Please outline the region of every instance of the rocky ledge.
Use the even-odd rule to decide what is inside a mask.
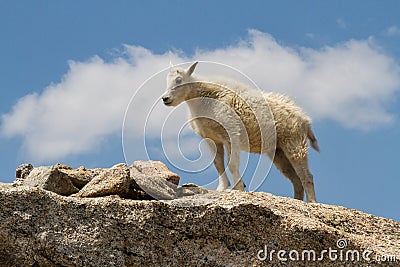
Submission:
[[[266,193],[244,192],[216,192],[192,185],[179,186],[179,177],[167,169],[163,163],[138,161],[128,167],[124,164],[118,164],[108,169],[73,169],[64,165],[33,168],[30,164],[18,167],[15,184],[0,184],[0,266],[400,266],[400,223],[343,207],[321,204],[308,204],[294,199],[274,196]]]

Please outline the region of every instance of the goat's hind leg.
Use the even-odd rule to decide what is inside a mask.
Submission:
[[[299,177],[294,169],[292,165],[281,149],[277,148],[275,154],[274,159],[273,161],[277,169],[286,177],[290,180],[293,186],[294,190],[294,198],[296,199],[303,200],[304,198],[304,189],[301,181]]]
[[[298,176],[299,176],[306,193],[307,202],[311,202],[315,203],[316,199],[314,187],[313,175],[311,173],[309,169],[307,155],[306,157],[299,159],[290,159],[290,161]]]

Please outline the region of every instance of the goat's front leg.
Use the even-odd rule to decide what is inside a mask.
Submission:
[[[236,140],[232,140],[231,144],[227,146],[227,153],[228,167],[231,173],[233,178],[234,184],[232,190],[237,190],[244,191],[245,184],[244,183],[241,177],[239,172],[240,160],[240,145],[239,140],[235,141]]]
[[[213,143],[215,144],[209,143],[213,141],[207,139],[207,143],[210,150],[213,156],[215,154],[214,160],[214,164],[216,168],[219,175],[219,183],[217,189],[217,191],[223,191],[227,189],[230,185],[230,183],[226,173],[224,162],[224,148],[222,144]]]

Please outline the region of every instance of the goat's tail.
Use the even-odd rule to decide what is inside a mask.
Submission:
[[[317,140],[311,128],[311,126],[310,124],[308,131],[307,137],[309,138],[311,147],[318,152],[320,152],[320,151]]]

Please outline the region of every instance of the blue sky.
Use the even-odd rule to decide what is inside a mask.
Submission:
[[[400,19],[397,12],[400,8],[398,1],[254,1],[243,3],[228,1],[144,1],[140,3],[131,1],[0,1],[0,86],[2,94],[0,100],[0,182],[11,182],[16,168],[20,163],[29,162],[39,165],[61,162],[71,166],[106,167],[125,160],[121,143],[121,132],[124,112],[132,95],[137,92],[138,105],[130,106],[135,126],[140,125],[149,111],[139,104],[146,101],[153,104],[165,88],[164,83],[152,91],[136,91],[147,78],[166,67],[170,58],[176,63],[194,60],[212,60],[231,65],[241,70],[255,80],[262,90],[283,92],[293,97],[314,119],[313,127],[321,148],[321,153],[310,152],[310,166],[315,178],[317,197],[320,202],[345,206],[399,221],[400,180],[397,168],[400,130],[400,102]],[[258,190],[284,196],[292,196],[292,186],[273,167],[268,178]],[[217,175],[212,166],[201,173],[194,174],[178,171],[185,181],[199,182],[200,177]],[[164,159],[154,148],[160,145],[152,138],[158,134],[150,123],[148,150],[151,158]],[[188,130],[184,133],[187,142],[199,142],[198,138]],[[143,140],[141,128],[132,130],[137,139]],[[135,151],[128,160],[147,156]],[[196,151],[188,150],[189,155],[196,156]],[[161,118],[155,113],[154,123]]]

